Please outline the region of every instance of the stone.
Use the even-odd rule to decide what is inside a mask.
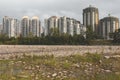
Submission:
[[[55,74],[52,74],[52,78],[53,77],[57,76],[57,73],[53,73]]]
[[[110,70],[103,70],[108,73],[113,72]]]
[[[79,68],[81,66],[78,64],[73,64],[74,67]]]

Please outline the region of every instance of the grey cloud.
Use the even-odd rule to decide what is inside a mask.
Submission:
[[[21,16],[27,15],[31,17],[35,15],[40,17],[40,18],[43,22],[43,19],[47,18],[53,15],[60,16],[66,16],[74,18],[81,21],[82,23],[82,9],[83,9],[89,6],[90,5],[92,5],[98,8],[99,10],[99,14],[101,19],[102,18],[106,16],[107,16],[107,14],[111,13],[111,15],[115,16],[120,18],[120,12],[119,5],[120,1],[118,0],[113,0],[115,1],[111,0],[0,0],[0,18],[1,20],[3,16],[8,16],[15,17],[20,19],[23,17]]]

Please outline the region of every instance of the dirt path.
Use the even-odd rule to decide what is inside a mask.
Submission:
[[[41,46],[36,45],[32,46],[34,45],[0,45],[0,57],[3,56],[7,56],[17,54],[17,55],[26,53],[31,55],[35,54],[36,55],[42,55],[47,54],[51,55],[52,54],[58,56],[65,56],[73,54],[80,54],[89,53],[87,52],[92,53],[98,53],[109,54],[107,55],[115,53],[120,54],[120,46],[63,46],[65,45],[59,46],[60,45],[55,46],[51,45],[49,46],[45,45],[43,46],[39,45]]]

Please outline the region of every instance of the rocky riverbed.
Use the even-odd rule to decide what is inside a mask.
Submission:
[[[29,45],[1,45],[0,48],[0,80],[120,80],[120,46],[51,46],[41,46],[33,45],[35,46]]]
[[[33,56],[29,55],[25,55],[25,54],[20,57],[19,56],[13,57],[9,57],[8,59],[4,59],[0,60],[0,80],[120,80],[120,57],[107,56],[107,57],[101,54],[91,54],[87,53],[82,55],[77,54],[65,56],[44,55],[37,56],[35,55]]]
[[[58,46],[60,45],[56,46],[50,45],[51,46],[46,45],[42,46],[36,45],[0,45],[0,58],[4,57],[8,58],[6,57],[17,55],[27,54],[28,55],[50,55],[52,54],[56,56],[67,56],[73,54],[82,54],[80,55],[87,53],[95,53],[107,55],[118,54],[120,54],[120,46],[68,46],[64,45]]]

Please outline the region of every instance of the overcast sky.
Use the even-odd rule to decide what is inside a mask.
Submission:
[[[26,15],[30,17],[35,16],[39,16],[39,17],[43,22],[43,19],[47,18],[54,15],[57,16],[67,16],[73,18],[74,18],[81,21],[82,23],[82,10],[90,5],[91,5],[98,8],[99,10],[99,14],[100,18],[102,18],[108,16],[109,12],[112,16],[115,16],[119,18],[120,18],[120,0],[0,0],[0,19],[1,19],[0,21],[2,21],[3,16],[9,16],[15,18],[22,19],[20,18],[23,18],[21,17]]]

